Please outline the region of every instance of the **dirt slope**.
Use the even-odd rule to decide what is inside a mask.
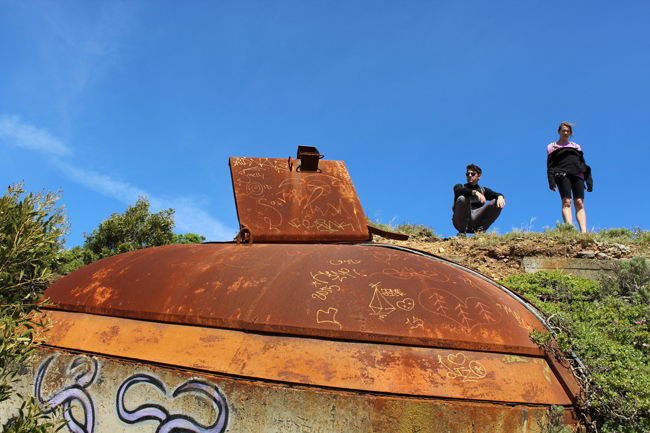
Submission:
[[[416,239],[412,237],[407,241],[395,241],[375,236],[375,242],[387,243],[411,248],[428,252],[436,255],[445,257],[479,272],[495,280],[499,280],[511,275],[524,273],[522,262],[523,257],[530,256],[556,258],[562,257],[571,258],[613,259],[630,258],[636,254],[635,245],[627,245],[589,241],[585,245],[577,240],[555,240],[551,238],[527,237],[515,238],[508,241],[500,241],[481,237],[477,238],[472,237],[462,238],[432,238]]]

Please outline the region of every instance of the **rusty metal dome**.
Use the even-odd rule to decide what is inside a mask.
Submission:
[[[334,396],[352,412],[366,413],[383,421],[368,422],[343,416],[334,421],[358,432],[395,428],[395,415],[406,421],[418,403],[425,402],[427,415],[419,423],[432,432],[442,425],[450,431],[527,431],[529,412],[553,405],[573,406],[580,390],[568,368],[530,339],[530,331],[547,331],[544,320],[533,306],[499,283],[452,262],[421,251],[370,242],[373,233],[396,238],[401,236],[370,228],[342,161],[325,161],[315,148],[304,148],[297,159],[231,158],[230,164],[241,231],[236,242],[164,246],[120,254],[83,267],[53,284],[44,294],[52,302],[46,313],[52,321],[46,345],[72,355],[77,352],[118,360],[115,380],[126,380],[117,392],[121,422],[131,423],[135,416],[120,399],[133,382],[146,381],[164,389],[150,374],[125,373],[124,362],[178,369],[197,387],[193,372],[212,375],[210,380],[229,387],[231,402],[242,410],[262,410],[242,403],[244,394],[277,391],[278,401],[292,401],[286,387],[308,387],[300,395],[314,399],[300,410],[313,410]],[[314,412],[319,420],[315,431],[321,431],[329,413]],[[41,382],[52,358],[46,357],[35,383]],[[263,410],[258,421],[272,425],[276,421]],[[224,402],[218,404],[220,417],[228,415]],[[225,432],[223,420],[216,424]]]
[[[59,347],[226,374],[307,385],[410,395],[518,403],[571,405],[576,393],[571,376],[528,337],[531,330],[545,331],[545,326],[534,309],[506,288],[478,274],[446,260],[417,251],[374,244],[338,245],[265,244],[241,245],[226,243],[158,247],[114,256],[86,266],[49,287],[46,294],[57,307],[50,314],[57,324],[50,333],[49,344]]]

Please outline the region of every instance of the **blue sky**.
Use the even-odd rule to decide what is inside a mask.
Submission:
[[[559,194],[547,189],[545,146],[556,139],[561,121],[576,123],[573,140],[581,144],[594,176],[594,192],[586,194],[585,205],[589,229],[638,226],[649,231],[647,189],[650,88],[650,2],[636,1],[142,1],[48,1],[0,0],[0,178],[5,186],[25,179],[27,190],[63,190],[62,203],[72,224],[67,247],[83,244],[84,237],[114,212],[121,213],[141,195],[148,196],[154,210],[175,208],[177,233],[194,232],[215,241],[232,239],[238,227],[228,163],[229,156],[294,157],[298,145],[316,146],[327,159],[344,160],[367,216],[384,223],[416,222],[433,227],[437,234],[448,237],[456,233],[451,224],[452,186],[465,180],[465,166],[473,162],[483,169],[482,185],[504,194],[507,205],[494,226],[501,234],[521,227],[541,230],[561,219]]]

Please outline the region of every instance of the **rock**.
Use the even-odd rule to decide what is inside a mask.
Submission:
[[[600,252],[596,254],[596,259],[603,260],[608,259],[608,255],[604,253]]]
[[[592,250],[585,250],[577,253],[577,257],[593,259],[596,255],[596,252]]]

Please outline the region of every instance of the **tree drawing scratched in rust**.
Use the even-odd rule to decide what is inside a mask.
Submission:
[[[340,329],[347,328],[351,322],[351,315],[361,314],[390,326],[398,326],[425,334],[442,325],[449,326],[457,332],[469,335],[474,334],[477,328],[498,325],[506,316],[522,328],[523,318],[515,311],[502,305],[502,300],[482,288],[479,281],[473,282],[470,277],[456,275],[449,266],[428,260],[407,256],[410,260],[401,260],[398,253],[392,256],[388,250],[385,254],[369,255],[370,260],[353,260],[346,257],[331,258],[321,267],[312,268],[308,274],[311,278],[308,294],[318,307],[315,311],[318,324],[328,323]],[[359,292],[359,288],[364,294],[368,308],[354,313],[347,308],[350,294]],[[462,287],[481,288],[484,296],[466,294]]]

